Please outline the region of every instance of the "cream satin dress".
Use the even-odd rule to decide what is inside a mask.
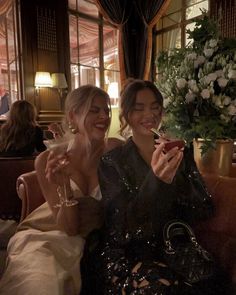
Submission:
[[[85,241],[80,235],[74,236],[69,236],[58,229],[47,202],[46,202],[31,213],[19,226],[15,235],[10,240],[8,246],[8,255],[6,269],[0,281],[0,295],[29,295],[33,294],[42,295],[78,295],[81,289],[81,284],[80,263],[83,253]],[[71,188],[75,198],[85,197],[77,185],[71,180]],[[99,186],[94,189],[90,197],[101,200],[101,194]]]

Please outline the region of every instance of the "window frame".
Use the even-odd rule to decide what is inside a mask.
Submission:
[[[194,23],[197,19],[201,18],[201,15],[187,19],[186,18],[186,10],[190,7],[200,3],[206,2],[205,0],[197,1],[199,2],[190,5],[186,5],[186,1],[188,0],[182,0],[182,4],[180,8],[175,11],[168,14],[168,8],[167,11],[160,19],[161,20],[165,17],[167,17],[175,13],[180,12],[181,12],[181,18],[180,22],[173,25],[168,26],[164,28],[158,29],[156,24],[153,31],[154,46],[153,47],[153,58],[152,62],[153,66],[152,75],[153,80],[156,80],[157,71],[156,66],[157,50],[157,37],[175,29],[180,29],[181,31],[181,48],[184,48],[186,45],[186,28],[189,24]],[[209,14],[210,1],[208,0],[208,12]]]
[[[77,26],[78,26],[79,18],[85,19],[87,21],[94,23],[98,25],[98,39],[99,45],[98,43],[99,53],[99,66],[95,67],[90,66],[82,64],[80,61],[79,50],[79,34],[77,30],[77,38],[78,46],[77,50],[78,62],[76,63],[72,63],[71,60],[71,56],[70,59],[70,70],[72,65],[74,65],[78,67],[79,81],[79,87],[81,84],[80,71],[80,67],[82,66],[94,68],[99,70],[99,79],[100,87],[104,89],[105,87],[105,79],[104,75],[107,70],[104,65],[104,48],[103,27],[105,26],[109,26],[117,30],[117,28],[112,24],[104,19],[102,15],[98,12],[98,17],[93,16],[70,8],[68,8],[69,20],[69,27],[70,25],[70,17],[71,15],[75,17],[76,17]],[[114,72],[119,75],[120,71],[121,70],[110,70],[109,68],[109,71]],[[72,76],[72,71],[71,74]]]
[[[5,69],[1,68],[2,74],[6,73],[7,77],[6,78],[7,82],[3,77],[3,82],[1,82],[9,94],[9,108],[14,101],[18,100],[22,97],[24,97],[23,78],[22,53],[20,23],[20,6],[19,1],[13,0],[6,11],[2,16],[4,25],[5,33],[5,45],[6,59],[5,61],[6,65]],[[9,25],[9,19],[12,24],[12,29]],[[16,73],[12,73],[13,70]]]

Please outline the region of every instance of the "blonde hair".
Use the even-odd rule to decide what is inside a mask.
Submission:
[[[26,100],[20,100],[13,103],[10,109],[9,115],[6,121],[2,126],[0,130],[0,151],[6,151],[12,149],[10,148],[17,149],[21,148],[31,142],[34,137],[35,127],[37,125],[36,118],[37,115],[35,107]]]
[[[107,101],[110,111],[111,111],[110,99],[108,94],[102,89],[92,85],[88,84],[75,89],[68,94],[66,98],[65,105],[65,118],[63,123],[63,127],[66,131],[67,134],[68,132],[70,121],[70,113],[72,112],[75,114],[79,115],[78,133],[82,129],[85,136],[85,145],[89,152],[91,146],[87,132],[85,126],[85,120],[88,113],[95,97],[103,97]]]

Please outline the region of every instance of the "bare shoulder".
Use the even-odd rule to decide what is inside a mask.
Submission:
[[[49,152],[47,149],[46,151],[42,152],[36,157],[34,165],[35,166],[35,170],[38,172],[40,172],[45,170],[47,160]]]
[[[117,138],[113,137],[109,137],[111,138],[108,138],[106,148],[106,152],[107,152],[115,148],[124,144],[125,142],[124,140]]]

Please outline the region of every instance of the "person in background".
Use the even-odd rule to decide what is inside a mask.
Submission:
[[[36,158],[35,166],[39,183],[46,202],[30,214],[19,226],[16,234],[12,237],[8,246],[8,264],[5,272],[0,282],[0,294],[18,295],[32,294],[39,289],[42,294],[79,295],[81,289],[80,264],[83,254],[85,241],[89,235],[93,236],[93,232],[103,224],[103,210],[100,189],[98,182],[97,168],[100,158],[104,152],[122,142],[106,139],[110,123],[111,110],[109,96],[101,89],[91,85],[85,85],[73,90],[68,94],[65,104],[65,119],[63,125],[64,134],[50,141],[61,143],[66,142],[66,148],[58,153],[56,149],[48,150],[42,153]],[[67,196],[70,204],[65,200],[64,189],[66,184]],[[58,133],[57,124],[53,131]]]
[[[8,94],[2,85],[0,85],[0,116],[2,115],[6,115],[9,110],[9,96]]]
[[[37,123],[36,118],[36,109],[32,104],[25,100],[20,100],[13,103],[10,110],[9,115],[7,119],[3,124],[0,129],[0,156],[9,157],[22,157],[36,155],[41,152],[45,150],[46,148],[43,142],[43,131]]]
[[[153,294],[174,295],[191,294],[205,295],[228,294],[228,281],[222,276],[192,285],[186,284],[168,266],[161,255],[163,243],[162,231],[165,224],[172,219],[180,219],[192,225],[211,216],[213,212],[213,204],[195,164],[192,154],[188,148],[175,148],[165,152],[165,140],[161,139],[156,143],[150,129],[159,127],[162,119],[163,109],[163,99],[161,93],[151,81],[134,80],[126,86],[122,92],[120,112],[121,134],[130,129],[132,136],[127,139],[125,144],[114,149],[103,156],[99,168],[99,180],[105,212],[105,222],[99,244],[84,256],[85,264],[91,273],[86,283],[87,289],[84,294],[109,294],[116,295]]]

